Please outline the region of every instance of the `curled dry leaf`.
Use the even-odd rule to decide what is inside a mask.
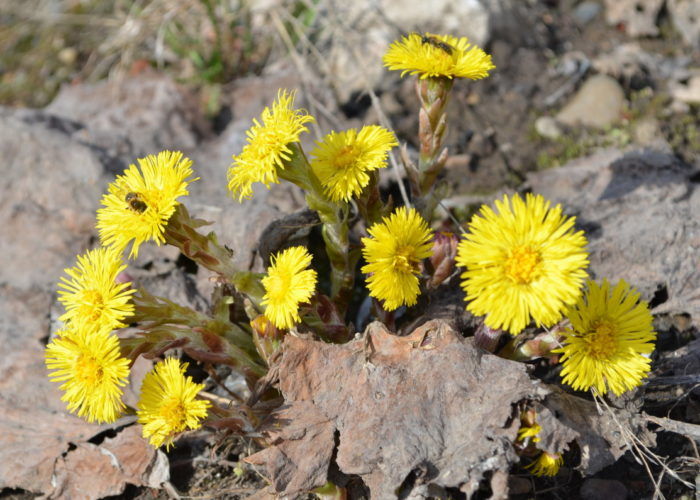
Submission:
[[[424,324],[405,337],[394,336],[380,323],[371,324],[363,337],[341,346],[288,336],[285,340],[280,361],[275,371],[285,404],[261,430],[269,437],[270,447],[248,458],[249,463],[262,465],[278,494],[293,495],[324,484],[337,439],[336,464],[342,474],[360,476],[369,488],[373,498],[393,498],[400,487],[409,488],[419,483],[475,490],[486,472],[507,471],[518,459],[512,447],[518,428],[517,402],[542,399],[548,392],[543,385],[530,379],[523,364],[505,360],[479,351],[442,321],[436,320]]]

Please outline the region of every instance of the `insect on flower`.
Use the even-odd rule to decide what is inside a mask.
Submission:
[[[434,36],[426,35],[421,35],[421,43],[431,45],[442,50],[451,56],[454,48],[449,44],[440,40]]]
[[[145,212],[148,207],[146,203],[141,199],[138,193],[132,192],[126,193],[125,199],[130,209],[136,212],[141,213]]]

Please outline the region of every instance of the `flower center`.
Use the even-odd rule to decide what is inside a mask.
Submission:
[[[186,422],[186,409],[179,398],[171,398],[170,400],[165,402],[161,407],[160,411],[161,415],[168,423],[168,427],[177,432],[185,428]]]
[[[101,318],[105,306],[104,297],[98,290],[84,290],[83,293],[81,311],[81,315],[89,320],[89,321],[94,322]]]
[[[415,252],[413,246],[403,246],[398,248],[394,256],[393,265],[394,270],[405,273],[419,273],[419,261],[414,257]]]
[[[514,282],[518,284],[528,284],[535,280],[539,275],[541,270],[541,265],[542,259],[539,252],[528,246],[520,246],[512,250],[510,256],[506,259],[505,266],[505,274]]]
[[[272,300],[277,302],[286,300],[285,299],[288,295],[291,285],[292,279],[292,275],[289,273],[276,272],[278,273],[269,276],[269,282],[270,284],[267,288],[268,294]]]
[[[604,360],[610,358],[616,350],[615,334],[616,330],[613,323],[606,319],[602,319],[595,322],[591,325],[591,333],[585,337],[590,356],[599,360]]]
[[[83,385],[87,387],[95,387],[101,383],[103,376],[103,369],[97,359],[92,356],[84,354],[81,354],[78,358],[74,367],[75,373],[75,379],[77,380]]]
[[[357,153],[356,148],[352,145],[346,145],[337,152],[333,160],[334,167],[338,170],[347,170],[355,164],[357,159]]]

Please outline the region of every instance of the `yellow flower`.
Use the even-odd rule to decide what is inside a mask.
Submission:
[[[271,183],[279,183],[277,169],[285,169],[284,162],[291,159],[293,153],[288,144],[298,142],[301,133],[308,131],[305,124],[314,120],[306,111],[293,109],[295,93],[280,90],[277,99],[273,104],[271,109],[266,107],[261,115],[262,125],[257,119],[253,120],[254,124],[247,132],[248,143],[244,147],[239,156],[233,156],[233,162],[228,171],[228,187],[232,194],[240,200],[252,197],[252,183],[261,182],[269,188]]]
[[[541,426],[535,423],[531,426],[523,426],[519,429],[518,434],[517,440],[522,442],[529,438],[533,438],[531,440],[534,444],[540,441],[540,437],[537,437],[541,430]]]
[[[191,161],[178,152],[163,151],[157,155],[150,155],[138,161],[140,168],[132,165],[109,186],[108,193],[103,196],[102,207],[97,212],[97,227],[103,244],[114,247],[121,252],[133,240],[130,257],[137,257],[139,245],[151,239],[159,245],[165,241],[164,234],[168,221],[179,204],[177,198],[188,194],[187,185],[196,179],[187,179],[192,174]]]
[[[64,322],[70,321],[76,325],[110,330],[124,326],[122,320],[133,313],[134,307],[129,298],[135,291],[130,288],[130,282],[116,283],[117,275],[127,267],[122,262],[120,254],[115,249],[102,247],[88,251],[85,255],[78,256],[76,267],[64,269],[69,278],[62,277],[58,286],[64,290],[59,290],[59,300],[67,310],[59,319]]]
[[[514,335],[526,327],[531,318],[539,325],[550,326],[559,320],[566,308],[579,298],[588,263],[587,242],[582,231],[574,232],[575,218],[563,216],[560,204],[550,209],[550,203],[541,196],[528,194],[524,202],[517,193],[510,199],[505,195],[502,202],[496,201],[497,214],[488,206],[481,207],[480,214],[475,215],[469,225],[469,232],[459,245],[456,263],[467,269],[462,275],[468,310],[479,316],[486,315],[485,324],[490,328],[507,330]]]
[[[525,468],[529,469],[535,476],[556,476],[563,462],[563,458],[559,453],[551,454],[543,451],[536,460]]]
[[[63,382],[60,389],[66,392],[61,399],[69,404],[67,409],[90,422],[110,423],[117,420],[124,408],[121,398],[123,393],[121,386],[125,386],[129,371],[129,360],[121,357],[119,342],[116,336],[110,335],[108,330],[79,328],[69,323],[66,329],[58,332],[58,336],[46,347],[45,360],[48,370],[55,370],[48,377],[55,382]]]
[[[410,33],[399,41],[395,41],[389,48],[383,59],[385,66],[392,70],[401,70],[403,77],[406,73],[419,75],[420,79],[440,77],[455,78],[481,79],[489,76],[489,71],[496,67],[492,64],[491,56],[478,47],[471,45],[465,37],[458,38],[448,35],[442,35]]]
[[[316,271],[306,268],[311,264],[312,257],[303,246],[295,246],[282,251],[271,259],[271,265],[267,271],[267,275],[261,280],[266,292],[261,303],[266,306],[264,314],[278,329],[289,329],[301,320],[298,309],[300,303],[308,302],[315,290],[316,282]]]
[[[610,390],[617,395],[638,386],[650,370],[650,359],[646,356],[653,351],[656,334],[652,327],[652,316],[646,303],[640,300],[640,295],[623,280],[613,287],[605,279],[601,286],[589,280],[587,293],[566,313],[572,327],[564,331],[563,347],[553,352],[563,353],[561,358],[563,382],[578,390],[587,390],[593,386],[601,395]]]
[[[353,129],[338,133],[332,132],[326,136],[322,142],[317,142],[317,146],[311,153],[312,159],[311,164],[312,168],[324,187],[325,192],[333,202],[348,201],[351,197],[359,195],[370,180],[369,172],[386,166],[386,162],[389,150],[393,147],[398,145],[393,133],[377,125],[364,126],[359,132]]]
[[[145,377],[142,384],[140,400],[137,405],[138,422],[143,425],[143,437],[148,438],[153,447],[159,447],[164,444],[169,448],[178,434],[188,429],[198,429],[201,425],[200,420],[206,418],[210,404],[209,401],[195,399],[199,392],[204,388],[204,384],[195,384],[190,376],[185,376],[187,363],[182,364],[179,360],[171,357],[159,362],[155,366]]]
[[[421,269],[421,261],[432,254],[432,232],[423,218],[412,208],[400,207],[391,215],[383,218],[382,222],[374,224],[368,231],[370,238],[362,238],[363,254],[367,264],[361,268],[363,273],[371,273],[367,279],[367,285],[371,296],[384,301],[384,309],[391,311],[403,305],[415,305],[419,292],[419,284],[418,275]]]

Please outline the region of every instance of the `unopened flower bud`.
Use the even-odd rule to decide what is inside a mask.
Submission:
[[[455,258],[457,253],[458,239],[453,233],[445,232],[436,233],[433,241],[432,254],[429,259],[433,269],[433,274],[428,283],[428,288],[434,288],[438,286],[448,278],[452,274],[455,264]]]

